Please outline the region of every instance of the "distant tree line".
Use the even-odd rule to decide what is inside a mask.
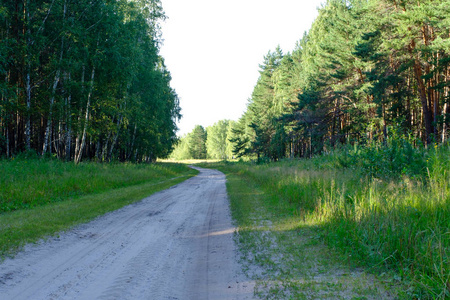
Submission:
[[[42,154],[50,153],[60,158],[77,162],[84,158],[106,161],[115,160],[145,161],[169,155],[175,140],[176,120],[181,116],[176,92],[168,86],[171,78],[159,53],[160,33],[158,22],[164,18],[160,0],[18,0],[0,2],[0,156],[10,157],[22,151],[32,151]]]
[[[227,160],[233,158],[233,145],[230,141],[231,135],[231,131],[235,122],[227,120],[221,120],[211,126],[205,128],[202,126],[198,125],[189,133],[179,139],[178,143],[170,157],[177,160],[198,159],[212,159]]]
[[[236,156],[264,157],[273,160],[285,157],[307,157],[333,148],[338,144],[384,142],[395,132],[424,145],[434,142],[445,142],[448,136],[450,121],[450,1],[374,0],[329,0],[319,10],[319,14],[309,32],[305,34],[291,53],[284,54],[280,48],[268,53],[260,67],[260,75],[248,104],[248,108],[233,128],[230,137]]]

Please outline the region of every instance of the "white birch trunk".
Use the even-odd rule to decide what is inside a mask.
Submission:
[[[108,160],[111,160],[113,151],[115,146],[117,142],[120,131],[120,127],[122,122],[122,117],[121,115],[118,119],[117,124],[117,130],[112,142],[108,157]]]
[[[78,130],[76,138],[75,145],[74,161],[76,161],[76,156],[77,158],[78,154],[80,148],[81,134],[80,129],[82,126],[82,122],[81,118],[83,114],[83,110],[81,106],[80,108],[80,111],[78,115]],[[81,94],[84,95],[85,83],[85,65],[83,64],[82,68],[81,87]]]
[[[446,139],[447,133],[447,127],[446,122],[448,121],[446,115],[447,117],[448,107],[448,103],[446,102],[442,111],[442,116],[444,117],[443,122],[442,136],[441,137],[442,143],[444,143]],[[450,78],[450,69],[449,67],[446,71],[445,81],[448,82]],[[450,88],[448,87],[445,88],[444,97],[446,99],[448,99],[450,92],[449,93]]]
[[[28,62],[27,63],[26,88],[26,99],[27,113],[25,125],[25,140],[26,148],[28,151],[31,147],[31,118],[30,114],[31,108],[31,74],[30,76],[31,71],[30,58],[27,58]],[[36,41],[31,39],[31,35],[30,22],[31,24],[29,7],[31,2],[27,0],[26,5],[27,32],[27,46],[28,50],[34,43]],[[44,25],[48,17],[49,16],[55,0],[53,0],[48,10],[47,14],[38,30],[38,34],[44,27]],[[64,4],[64,16],[66,11],[66,4]],[[46,134],[48,129],[46,128]]]
[[[445,103],[442,111],[443,121],[443,125],[441,137],[441,142],[444,143],[446,139],[446,133],[447,129],[446,122],[447,120],[446,115],[448,104],[449,103]]]
[[[129,154],[128,159],[129,160],[130,160],[132,153],[133,155],[133,151],[135,140],[137,128],[137,126],[135,123],[134,129],[131,145]]]
[[[56,70],[55,78],[53,86],[52,91],[50,102],[49,115],[47,120],[47,124],[45,133],[44,140],[42,155],[44,155],[47,151],[49,144],[49,138],[51,137],[52,117],[52,111],[55,97],[56,89],[60,79],[61,67],[60,68],[62,61],[64,50],[64,34],[61,38],[61,44],[59,60],[59,66],[57,72]],[[65,0],[64,5],[63,18],[63,22],[64,22],[67,9],[66,2]],[[50,10],[49,8],[49,12],[50,14]],[[52,4],[53,6],[53,1]],[[51,144],[50,147],[51,148]],[[51,149],[50,150],[51,153]]]
[[[85,112],[84,122],[83,131],[81,139],[81,143],[79,147],[78,152],[75,156],[75,163],[78,164],[81,160],[83,151],[85,146],[86,138],[86,132],[88,125],[89,117],[90,103],[91,97],[93,90],[94,81],[95,73],[95,66],[94,68],[93,66],[91,75],[90,88],[87,99],[86,111]]]
[[[69,90],[69,95],[68,95],[66,104],[67,116],[67,124],[66,133],[65,150],[66,160],[70,161],[71,155],[71,141],[72,131],[71,104],[71,93]],[[71,78],[70,73],[68,75],[68,80],[70,83]]]
[[[102,148],[101,159],[103,161],[107,160],[106,159],[106,155],[109,143],[110,134],[111,134],[109,130],[108,133],[108,134],[105,140],[105,143]]]
[[[52,124],[52,112],[55,96],[56,89],[60,78],[60,70],[58,70],[55,75],[55,77],[52,89],[52,93],[50,101],[49,115],[48,116],[45,134],[44,139],[42,154],[43,155],[46,153],[49,145],[49,137],[51,136],[51,132],[50,132]]]

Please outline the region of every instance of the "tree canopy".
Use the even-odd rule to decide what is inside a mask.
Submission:
[[[171,78],[159,53],[160,37],[158,22],[164,19],[164,14],[159,0],[98,0],[94,1],[80,0],[20,0],[16,1],[3,1],[0,5],[0,102],[0,155],[9,157],[23,151],[33,150],[41,154],[51,153],[61,158],[78,162],[83,158],[107,161],[115,159],[141,161],[151,160],[169,155],[175,142],[176,120],[181,117],[177,94],[169,85]]]
[[[230,141],[232,134],[232,129],[235,125],[235,121],[225,120],[221,120],[212,125],[205,128],[202,126],[198,125],[189,133],[178,140],[178,143],[170,156],[170,158],[177,160],[200,159],[208,158],[209,159],[228,160],[233,158],[233,145]]]
[[[450,1],[338,0],[329,0],[319,11],[319,15],[308,32],[301,38],[292,52],[284,54],[279,47],[265,56],[260,68],[260,76],[255,86],[246,111],[233,129],[232,140],[236,156],[264,157],[274,160],[285,157],[308,157],[344,143],[366,143],[387,140],[392,132],[400,133],[420,143],[443,142],[447,140],[450,121],[450,38]]]

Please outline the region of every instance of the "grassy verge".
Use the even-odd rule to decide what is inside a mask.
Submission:
[[[422,157],[426,176],[411,169],[412,177],[403,171],[398,172],[391,168],[386,172],[376,177],[358,164],[343,166],[338,165],[346,157],[320,157],[306,161],[287,161],[262,165],[246,163],[214,165],[227,174],[229,191],[233,209],[233,215],[241,229],[239,235],[244,249],[250,249],[246,260],[259,262],[270,276],[263,277],[277,284],[268,284],[262,290],[266,297],[284,292],[283,296],[272,298],[333,298],[322,293],[327,287],[321,286],[319,273],[331,274],[329,287],[336,297],[348,298],[337,289],[341,287],[347,291],[346,283],[333,280],[340,271],[328,273],[324,270],[341,269],[335,263],[336,259],[379,275],[384,274],[381,279],[386,286],[384,295],[375,296],[374,291],[383,292],[382,288],[372,286],[371,290],[362,290],[352,297],[381,298],[395,297],[414,299],[446,299],[450,297],[450,176],[448,170],[450,151],[448,147],[437,147]],[[320,247],[323,242],[336,254],[325,254],[327,250]],[[317,294],[308,295],[306,285],[312,285],[311,290],[317,289]],[[317,265],[311,268],[304,265],[305,261],[317,261]],[[350,270],[342,274],[357,274]],[[389,159],[396,160],[390,152]],[[316,274],[311,281],[309,274]],[[329,260],[323,260],[324,253]]]
[[[13,185],[17,189],[18,199],[13,198],[17,207],[22,207],[18,201],[27,195],[33,195],[32,191],[41,190],[45,197],[38,192],[38,198],[43,200],[27,199],[26,203],[33,203],[33,206],[25,205],[26,209],[18,209],[0,214],[0,256],[12,255],[26,243],[35,242],[44,237],[52,235],[93,219],[98,216],[140,200],[156,192],[181,182],[197,173],[183,165],[169,164],[141,165],[109,165],[87,164],[81,166],[55,161],[1,161],[2,166],[8,166],[3,174],[1,193],[11,195],[11,191],[4,191],[4,180],[7,178],[9,186]],[[75,182],[77,187],[70,192],[64,191],[63,186],[69,189],[74,186]],[[35,174],[31,174],[29,179],[24,175],[31,170],[35,170]],[[25,169],[28,164],[33,164],[32,169]],[[14,173],[20,175],[12,178],[5,177],[10,176]],[[43,165],[42,170],[38,170],[39,163]],[[59,196],[51,198],[54,194]],[[57,191],[63,191],[60,195]]]
[[[53,159],[35,159],[20,158],[8,160],[0,160],[0,203],[0,213],[23,209],[31,208],[68,199],[74,197],[104,192],[113,189],[169,179],[184,174],[190,170],[184,165],[163,163],[151,164],[114,163],[110,164],[82,163],[77,165]]]
[[[235,164],[217,165],[215,167],[226,173],[227,177],[227,187],[233,217],[237,224],[239,229],[237,236],[242,255],[241,261],[247,274],[256,281],[255,294],[262,299],[394,299],[398,294],[397,282],[392,280],[392,276],[385,275],[377,277],[366,272],[362,269],[353,267],[348,264],[342,264],[343,256],[332,252],[329,248],[325,246],[321,237],[323,232],[318,223],[310,220],[305,220],[295,212],[296,207],[288,202],[282,201],[278,193],[269,193],[266,187],[249,175],[244,165]]]

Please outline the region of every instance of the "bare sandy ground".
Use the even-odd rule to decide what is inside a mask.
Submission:
[[[106,215],[38,245],[30,245],[13,259],[7,259],[0,266],[0,300],[16,299],[169,299],[252,299],[254,284],[242,275],[237,259],[238,253],[233,240],[233,228],[229,210],[225,184],[225,176],[218,171],[197,168],[201,174],[178,185],[147,198],[142,201]]]

